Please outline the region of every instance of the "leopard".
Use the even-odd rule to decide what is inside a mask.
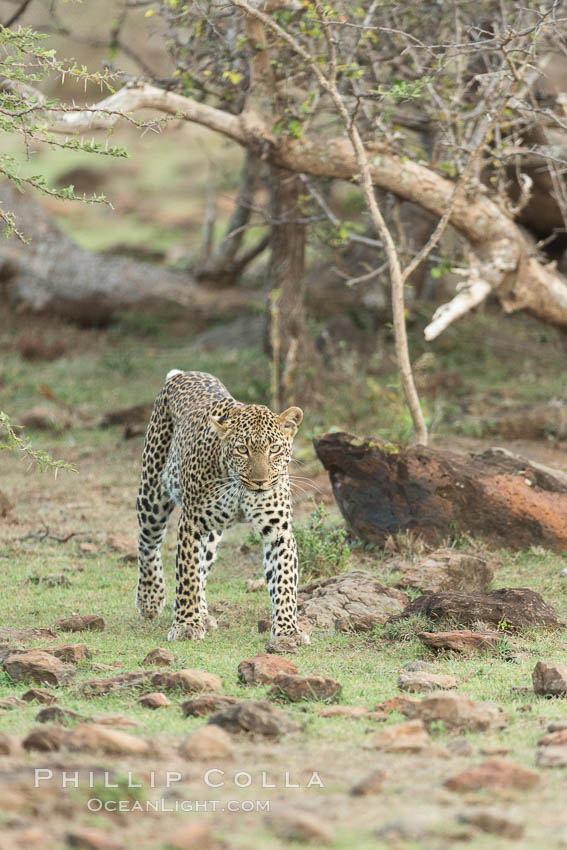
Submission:
[[[207,609],[206,586],[223,532],[237,523],[246,521],[261,538],[265,579],[272,609],[271,637],[290,636],[300,643],[309,643],[308,635],[297,626],[298,553],[292,523],[292,504],[289,471],[294,437],[303,418],[303,410],[293,405],[278,415],[262,404],[246,404],[235,400],[219,379],[205,372],[172,369],[155,401],[144,440],[141,475],[136,504],[138,524],[138,579],[136,597],[137,614],[148,620],[159,616],[165,606],[166,594],[161,549],[171,512],[180,505],[177,533],[174,616],[167,640],[199,640],[218,625]]]

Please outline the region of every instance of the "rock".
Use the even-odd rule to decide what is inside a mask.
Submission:
[[[524,830],[524,825],[510,819],[507,815],[491,810],[481,809],[463,813],[459,815],[459,821],[463,823],[470,824],[487,833],[497,835],[511,839],[518,839],[522,837]]]
[[[282,734],[298,730],[300,726],[291,719],[288,714],[266,702],[254,701],[241,701],[218,711],[210,717],[209,723],[220,726],[233,734],[240,732],[268,737],[276,737]]]
[[[14,642],[25,642],[38,639],[45,640],[54,640],[57,636],[55,632],[49,629],[40,628],[35,629],[0,627],[0,641],[5,641],[9,643]]]
[[[532,675],[533,688],[535,693],[540,695],[563,696],[567,695],[567,666],[559,664],[550,664],[538,661],[534,669]]]
[[[436,650],[450,650],[458,652],[465,652],[484,651],[501,645],[506,637],[500,632],[494,632],[490,631],[476,632],[468,630],[459,630],[447,632],[421,632],[416,636],[427,646]]]
[[[12,710],[18,707],[25,707],[26,703],[22,700],[15,697],[5,697],[0,699],[0,711]]]
[[[388,822],[376,832],[377,837],[381,839],[385,839],[389,841],[404,840],[412,842],[416,842],[428,836],[431,832],[436,819],[432,813],[427,811],[414,811],[410,814],[400,817]]]
[[[439,691],[421,698],[405,697],[401,698],[401,709],[404,714],[411,719],[418,718],[429,728],[432,722],[442,722],[445,729],[449,731],[480,731],[503,728],[506,724],[506,718],[499,707],[487,702],[476,702],[464,695]]]
[[[216,712],[235,704],[239,701],[234,697],[226,695],[210,694],[203,694],[181,703],[181,710],[185,716],[202,716],[211,713]]]
[[[330,705],[331,706],[326,706],[318,711],[319,716],[327,718],[330,717],[345,717],[358,718],[369,715],[369,711],[366,706],[362,706]]]
[[[156,648],[148,653],[143,660],[142,663],[143,667],[153,665],[163,667],[168,667],[177,662],[178,656],[175,654],[163,648]]]
[[[360,780],[350,789],[350,794],[353,796],[366,796],[378,793],[381,789],[386,776],[385,772],[380,769],[375,769]]]
[[[19,418],[20,424],[26,428],[59,432],[71,427],[72,418],[69,412],[60,408],[55,405],[41,404],[33,407],[21,414]]]
[[[279,699],[283,697],[292,702],[298,702],[304,700],[311,700],[332,701],[336,700],[342,690],[342,686],[334,680],[316,675],[304,676],[281,673],[273,679],[273,686],[268,693],[268,698]]]
[[[208,823],[192,821],[176,829],[166,840],[166,845],[173,850],[212,850],[215,845],[213,839],[211,828]]]
[[[541,767],[567,766],[567,745],[563,744],[564,745],[548,745],[539,747],[536,753],[536,764]]]
[[[267,643],[265,648],[267,653],[276,655],[283,654],[297,654],[298,650],[298,642],[295,637],[287,636],[272,637]]]
[[[29,751],[52,752],[60,750],[65,741],[66,731],[59,726],[43,726],[32,729],[22,743],[23,748]]]
[[[222,692],[222,681],[218,675],[194,669],[184,669],[175,673],[166,672],[153,674],[151,678],[151,683],[152,687],[158,690],[181,690],[185,693],[211,692]]]
[[[487,745],[483,746],[479,749],[480,754],[487,756],[504,756],[509,754],[510,748],[500,744],[495,744],[491,745]]]
[[[87,615],[76,615],[55,621],[54,626],[56,630],[68,632],[86,631],[103,631],[105,628],[105,621],[102,616],[93,614]]]
[[[81,848],[81,850],[122,850],[125,845],[122,839],[108,831],[99,828],[79,826],[72,829],[65,833],[65,837],[66,845],[74,848]]]
[[[484,789],[491,789],[498,790],[502,788],[510,788],[523,790],[535,787],[540,782],[540,777],[537,772],[527,769],[510,761],[500,758],[492,758],[484,761],[480,765],[468,768],[448,779],[444,784],[449,790],[463,792]]]
[[[4,732],[0,730],[0,756],[12,755],[17,751],[16,743],[11,737]]]
[[[130,728],[135,728],[140,725],[137,721],[127,717],[123,714],[119,713],[105,713],[103,714],[97,714],[92,717],[92,721],[97,724],[115,727]]]
[[[106,541],[106,545],[115,552],[125,553],[129,553],[132,551],[137,551],[138,541],[133,537],[121,534],[108,534]],[[122,422],[119,424],[126,424],[128,423]]]
[[[557,721],[553,721],[548,724],[547,729],[548,732],[554,732],[561,731],[567,729],[567,720],[559,720]]]
[[[64,684],[70,680],[74,674],[74,668],[44,650],[32,649],[7,656],[3,662],[4,669],[14,681],[33,681],[39,684],[58,685]]]
[[[551,732],[546,735],[537,742],[538,746],[560,746],[567,745],[567,728],[563,728]]]
[[[440,549],[415,562],[403,562],[395,564],[400,573],[400,577],[397,582],[398,586],[405,588],[414,588],[426,593],[433,593],[452,590],[469,592],[476,591],[486,591],[494,576],[494,569],[482,558],[452,549]]]
[[[457,687],[458,683],[457,679],[453,677],[444,675],[425,672],[408,672],[400,674],[397,685],[399,690],[410,692],[410,693],[431,691],[439,689],[448,689]]]
[[[396,711],[401,712],[402,698],[397,696],[377,704],[373,709],[374,713],[375,712],[386,714]]]
[[[421,720],[412,720],[389,726],[372,736],[365,744],[366,748],[381,749],[390,752],[418,752],[430,747],[431,739]]]
[[[67,733],[66,746],[73,751],[102,752],[108,755],[146,755],[150,749],[149,744],[142,739],[129,734],[100,724],[82,723]]]
[[[89,659],[93,656],[86,644],[83,643],[79,644],[65,644],[46,651],[58,658],[68,663],[76,664],[85,659]]]
[[[153,692],[151,693],[142,695],[138,699],[138,704],[145,708],[156,709],[172,705],[170,701],[162,692]]]
[[[468,757],[472,756],[474,752],[473,748],[470,742],[467,738],[459,737],[461,738],[455,738],[447,742],[446,746],[450,753],[457,756]]]
[[[55,723],[64,726],[68,726],[76,722],[84,722],[87,718],[80,714],[72,710],[63,708],[57,705],[53,705],[43,709],[36,715],[35,720],[41,723]]]
[[[295,664],[287,659],[268,654],[258,654],[252,658],[241,661],[238,666],[238,679],[248,685],[256,685],[260,684],[271,683],[279,673],[297,674],[298,670]]]
[[[259,619],[257,625],[258,633],[262,634],[270,631],[271,627],[271,621],[264,619]]]
[[[418,660],[410,662],[404,665],[403,669],[408,672],[431,672],[432,668],[431,664],[427,662]]]
[[[21,697],[24,702],[31,702],[36,701],[42,704],[49,705],[55,703],[57,699],[56,695],[45,689],[39,688],[33,688],[26,691]]]
[[[209,725],[199,729],[183,741],[179,748],[179,753],[186,758],[190,760],[198,760],[223,759],[232,758],[234,750],[230,736],[224,729],[217,725]]]
[[[509,630],[527,628],[534,626],[553,628],[564,627],[565,622],[552,607],[546,604],[540,594],[526,588],[502,588],[484,593],[447,592],[422,595],[408,604],[400,615],[391,618],[391,622],[417,615],[424,615],[435,620],[443,619],[462,625],[469,626],[477,622],[488,623]]]
[[[121,674],[113,677],[103,678],[95,678],[89,679],[82,683],[80,687],[80,691],[83,696],[90,698],[106,695],[115,692],[122,692],[128,689],[135,688],[147,682],[154,674],[150,671],[137,671],[137,672]]]
[[[246,583],[247,588],[248,592],[255,592],[261,590],[265,585],[265,578],[260,578],[258,579],[248,579]]]
[[[320,579],[300,589],[298,596],[298,613],[318,627],[333,629],[336,619],[345,619],[353,631],[370,631],[378,624],[384,623],[390,616],[401,612],[408,601],[408,597],[396,589],[383,585],[371,574],[362,570],[355,570],[325,579]]]
[[[333,833],[323,821],[311,813],[301,811],[294,807],[282,808],[270,814],[266,819],[268,825],[278,837],[285,841],[305,843],[314,842],[321,844],[330,844],[333,840]]]

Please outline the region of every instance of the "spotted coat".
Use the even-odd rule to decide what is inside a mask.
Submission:
[[[216,622],[208,613],[205,591],[207,580],[223,530],[241,521],[247,521],[262,538],[264,571],[272,606],[272,635],[296,635],[304,639],[297,627],[296,605],[298,568],[296,544],[292,529],[290,486],[288,471],[294,437],[303,415],[299,408],[293,406],[278,416],[264,406],[243,404],[235,400],[220,381],[207,373],[172,370],[156,400],[145,438],[140,486],[137,501],[139,532],[137,610],[142,617],[153,618],[161,612],[165,603],[165,587],[160,549],[170,515],[176,504],[181,506],[177,540],[175,613],[168,639],[203,638],[207,628],[216,628]]]

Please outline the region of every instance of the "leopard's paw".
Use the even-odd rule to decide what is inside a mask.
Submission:
[[[179,640],[202,640],[205,636],[205,629],[200,620],[192,623],[173,623],[168,635],[168,641]]]
[[[153,619],[161,613],[165,605],[165,597],[160,599],[147,599],[139,597],[137,599],[136,606],[139,616],[145,619]]]

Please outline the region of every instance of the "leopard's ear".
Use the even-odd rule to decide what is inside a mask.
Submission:
[[[222,441],[232,434],[234,424],[232,420],[224,414],[219,416],[210,416],[210,422],[213,432],[217,434]]]
[[[290,407],[280,414],[278,418],[281,426],[285,433],[290,437],[294,437],[303,418],[303,413],[301,409],[297,407]]]

